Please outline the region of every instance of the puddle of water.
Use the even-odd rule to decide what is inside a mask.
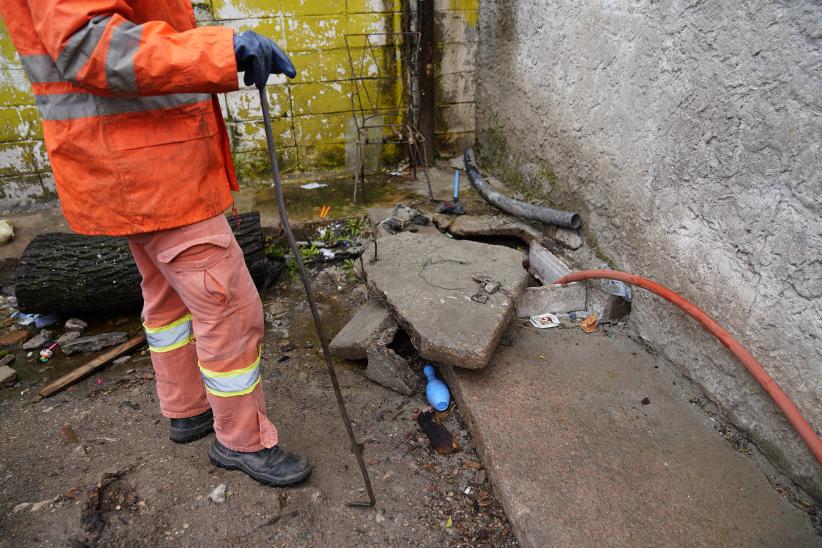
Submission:
[[[403,178],[380,174],[367,177],[366,183],[365,202],[362,206],[352,204],[354,181],[350,177],[322,178],[310,182],[325,186],[306,189],[302,187],[307,183],[304,179],[283,182],[283,191],[290,220],[297,222],[321,221],[320,212],[323,206],[331,206],[328,219],[338,219],[365,214],[368,208],[377,207],[388,207],[400,202],[411,203],[421,198],[414,189],[414,183]],[[235,197],[237,208],[241,211],[261,211],[264,226],[269,224],[266,220],[278,218],[276,197],[273,189],[267,185],[244,187]]]
[[[29,351],[18,348],[9,350],[16,355],[16,361],[9,365],[17,372],[17,381],[22,384],[16,388],[0,388],[0,400],[18,396],[20,392],[29,387],[54,380],[83,365],[107,349],[96,353],[84,353],[66,356],[59,348],[47,363],[38,362],[40,348]],[[83,336],[116,331],[128,333],[129,337],[139,332],[142,328],[140,320],[135,316],[122,316],[127,320],[120,325],[114,326],[108,322],[114,318],[86,319],[89,323],[89,327],[84,331]],[[119,377],[127,370],[141,364],[150,362],[135,360],[142,355],[138,351],[132,353],[133,359],[126,363],[118,366],[109,364],[92,375],[105,379]],[[53,331],[55,339],[63,333],[62,327],[58,324],[47,328]]]
[[[311,352],[320,352],[321,346],[309,307],[306,301],[303,287],[299,279],[288,283],[286,289],[278,289],[267,293],[263,301],[267,303],[278,302],[287,304],[287,312],[284,318],[287,322],[288,340],[299,349],[303,349],[306,342],[312,345]],[[316,279],[313,283],[317,301],[317,305],[325,332],[330,341],[348,322],[353,315],[350,303],[344,293],[332,294],[321,290]],[[302,364],[313,369],[325,370],[325,363],[318,354],[317,359]],[[335,363],[338,367],[352,369],[358,366],[352,362],[344,361]],[[290,362],[285,362],[286,367],[290,366]]]

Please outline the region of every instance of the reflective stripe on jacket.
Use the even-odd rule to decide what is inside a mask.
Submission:
[[[238,87],[232,28],[195,26],[193,10],[188,0],[1,0],[0,11],[29,78],[43,122],[45,140],[64,214],[73,230],[87,234],[123,235],[154,231],[187,225],[215,216],[232,204],[231,190],[238,190],[224,122],[215,93],[234,90]]]

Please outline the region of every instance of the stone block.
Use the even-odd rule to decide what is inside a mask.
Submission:
[[[479,370],[488,363],[502,335],[515,317],[515,304],[526,287],[527,273],[522,267],[522,254],[510,248],[464,240],[405,232],[380,239],[379,260],[375,262],[365,261],[365,269],[370,291],[386,304],[423,358],[440,363]],[[482,287],[491,282],[500,283],[500,289],[492,294],[484,293]]]
[[[580,283],[573,283],[564,285],[551,285],[526,288],[517,304],[517,316],[521,318],[547,313],[562,314],[574,311],[586,310],[586,287]]]
[[[583,245],[583,241],[577,230],[575,230],[564,228],[558,228],[554,238],[560,244],[569,249],[574,250],[578,249]]]
[[[61,347],[63,351],[66,355],[71,355],[82,352],[95,352],[111,346],[123,343],[128,339],[128,334],[121,332],[113,332],[97,335],[77,338],[68,342]]]
[[[16,371],[7,365],[2,365],[4,366],[0,366],[0,385],[11,384],[15,382],[17,375]]]
[[[366,371],[366,376],[373,381],[406,396],[410,396],[418,391],[421,385],[419,376],[412,370],[408,362],[391,349],[384,346],[373,346],[368,348],[367,353],[368,364]]]
[[[349,322],[334,338],[330,344],[330,352],[337,357],[355,360],[367,358],[368,349],[373,346],[385,346],[392,340],[398,329],[397,323],[386,308],[374,300],[369,300],[355,315]]]

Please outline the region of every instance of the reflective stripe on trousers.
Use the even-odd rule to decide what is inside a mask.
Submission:
[[[164,327],[152,328],[144,325],[148,345],[151,352],[155,352],[162,353],[172,351],[194,341],[192,329],[192,317],[190,313]]]
[[[261,358],[259,354],[257,358],[250,366],[241,369],[224,372],[218,372],[207,370],[200,362],[199,366],[207,391],[213,395],[223,397],[231,397],[244,395],[253,391],[255,387],[259,384],[261,379],[260,370],[260,364]]]

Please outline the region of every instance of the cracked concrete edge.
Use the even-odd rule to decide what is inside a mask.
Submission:
[[[487,355],[476,359],[466,358],[457,362],[452,354],[441,350],[434,346],[428,344],[418,331],[414,329],[413,325],[402,317],[383,292],[369,280],[367,283],[369,295],[374,298],[388,310],[401,329],[409,336],[412,344],[422,358],[438,364],[458,367],[464,369],[482,369],[490,362],[495,350],[506,331],[517,317],[517,303],[526,289],[527,279],[520,284],[512,288],[510,296],[506,295],[510,305],[491,340],[491,347]]]
[[[496,495],[504,510],[507,517],[516,515],[511,495],[508,491],[502,477],[497,472],[491,464],[482,430],[478,426],[476,419],[472,411],[472,406],[466,401],[454,367],[449,365],[440,365],[440,371],[442,372],[450,392],[460,411],[461,416],[467,424],[482,464],[489,478]],[[530,541],[527,533],[518,522],[509,518],[514,535],[524,548],[539,548]],[[465,371],[463,374],[480,374],[480,371]]]

